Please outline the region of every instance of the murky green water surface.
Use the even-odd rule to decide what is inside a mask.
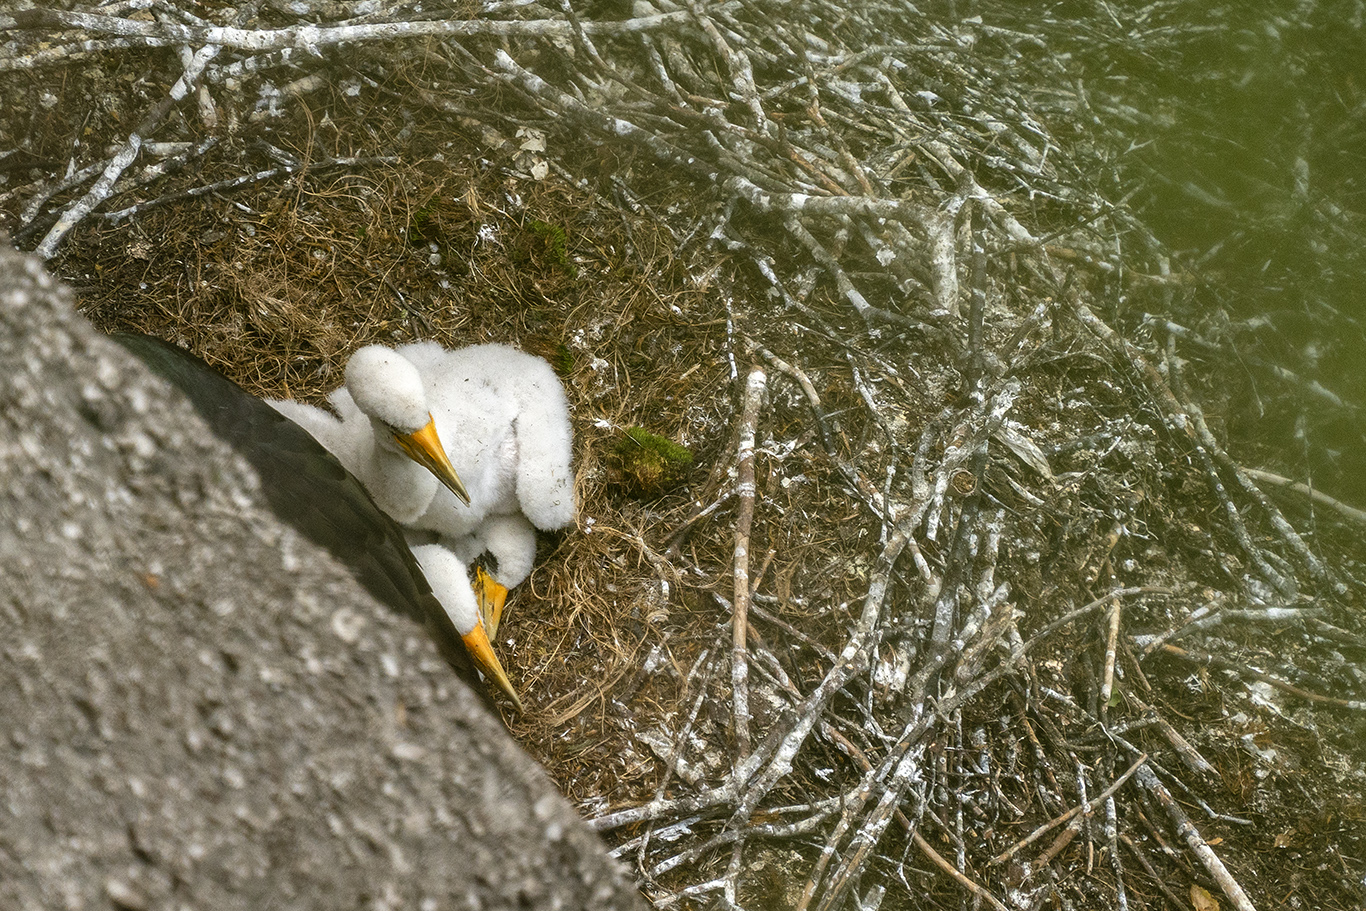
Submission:
[[[1280,471],[1366,507],[1366,227],[1366,2],[1270,2],[1253,0],[1233,3],[1064,3],[1037,14],[1056,18],[1060,34],[1069,35],[1078,77],[1096,99],[1096,116],[1131,140],[1116,160],[1119,190],[1174,255],[1172,269],[1195,271],[1201,282],[1173,300],[1173,318],[1198,330],[1232,356],[1222,364],[1185,345],[1181,355],[1220,370],[1230,396],[1221,415],[1241,459]],[[1272,366],[1295,372],[1300,383],[1275,377]],[[1337,395],[1343,405],[1307,388],[1315,383]]]

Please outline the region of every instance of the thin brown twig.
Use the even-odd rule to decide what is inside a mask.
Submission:
[[[1094,812],[1095,808],[1115,794],[1137,771],[1138,767],[1149,759],[1146,753],[1140,755],[1134,763],[1102,793],[1087,803],[1076,806],[1059,816],[1040,826],[1006,850],[993,857],[988,863],[993,866],[1002,863],[1053,829],[1068,822],[1080,814]]]
[[[928,859],[980,901],[984,901],[998,911],[1009,911],[1008,907],[987,890],[950,864],[917,831],[912,833],[912,841]]]

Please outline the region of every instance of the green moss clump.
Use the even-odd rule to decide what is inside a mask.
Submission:
[[[693,455],[688,449],[666,438],[654,434],[637,425],[629,429],[615,448],[612,468],[616,480],[639,496],[657,496],[682,483],[692,469]]]
[[[539,220],[531,220],[526,225],[524,230],[528,242],[526,251],[528,259],[558,268],[571,278],[577,277],[577,268],[570,258],[568,247],[568,235],[564,228]]]
[[[550,361],[555,372],[562,378],[567,378],[572,375],[575,362],[574,354],[566,344],[560,343],[556,348],[553,356]]]
[[[418,246],[434,241],[439,243],[443,241],[441,224],[434,205],[429,203],[413,213],[411,221],[408,227],[408,240],[411,245]]]

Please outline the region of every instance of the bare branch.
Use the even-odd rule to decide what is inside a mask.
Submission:
[[[214,26],[193,26],[114,17],[88,13],[42,8],[19,11],[14,16],[15,28],[72,28],[94,33],[146,40],[146,46],[202,45],[207,44],[257,52],[294,48],[308,49],[353,42],[372,42],[429,37],[524,37],[573,39],[575,26],[564,20],[434,20],[330,26],[301,25],[282,29],[248,29]],[[648,31],[670,27],[689,18],[687,13],[675,12],[617,21],[579,23],[586,34],[601,35]]]
[[[1177,802],[1147,764],[1141,764],[1137,771],[1137,780],[1142,787],[1149,791],[1167,813],[1172,825],[1230,901],[1237,911],[1256,911],[1239,883],[1234,879],[1218,856],[1190,820]]]
[[[746,642],[750,596],[749,561],[750,532],[753,518],[756,493],[754,455],[756,427],[766,388],[767,375],[761,367],[754,366],[748,374],[743,402],[737,460],[738,469],[736,490],[739,501],[735,535],[733,577],[734,581],[734,602],[732,624],[732,692],[735,726],[740,761],[749,754],[748,660]]]
[[[207,45],[195,53],[166,97],[149,113],[128,138],[125,144],[105,168],[101,176],[83,198],[65,210],[34,250],[37,255],[45,259],[51,258],[67,234],[95,208],[108,198],[122,173],[136,159],[145,138],[155,130],[172,107],[189,93],[207,64],[221,49],[216,45]]]

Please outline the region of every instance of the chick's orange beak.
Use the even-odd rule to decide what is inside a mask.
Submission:
[[[465,504],[469,506],[470,498],[466,489],[449,460],[438,436],[433,419],[429,419],[425,427],[411,434],[394,434],[395,440],[405,454],[414,461],[428,470]]]
[[[496,637],[502,613],[509,590],[481,567],[476,566],[473,587],[479,607],[481,617],[489,635]]]
[[[462,636],[466,649],[482,671],[510,698],[518,712],[523,712],[522,703],[494,652],[481,620],[470,632]]]

